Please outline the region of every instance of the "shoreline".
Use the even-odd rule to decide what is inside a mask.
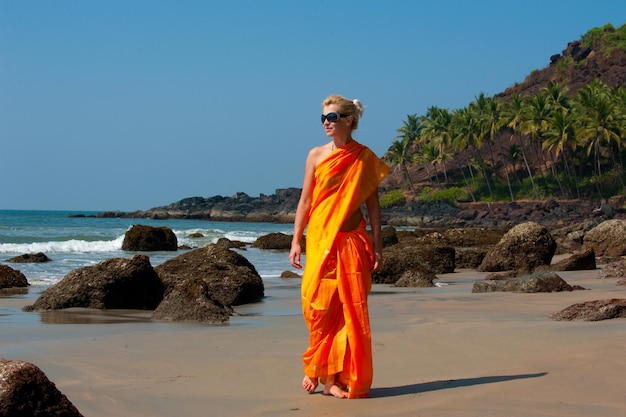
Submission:
[[[273,298],[270,314],[263,314],[263,304],[235,309],[246,314],[232,318],[228,326],[128,321],[93,324],[12,323],[3,328],[0,344],[0,357],[35,363],[85,416],[203,416],[209,412],[223,416],[308,416],[329,414],[371,416],[539,416],[612,416],[624,414],[623,381],[626,365],[621,359],[626,338],[626,321],[618,319],[595,322],[557,322],[546,316],[575,303],[597,299],[624,298],[624,289],[611,280],[596,279],[598,271],[558,272],[568,283],[580,285],[590,290],[548,294],[488,293],[471,294],[471,285],[486,275],[472,270],[459,270],[455,273],[438,275],[441,288],[396,288],[376,283],[369,299],[373,341],[375,378],[370,399],[350,401],[306,394],[300,385],[302,374],[300,357],[308,337],[297,297],[283,296]],[[0,298],[0,313],[30,302],[27,298]]]

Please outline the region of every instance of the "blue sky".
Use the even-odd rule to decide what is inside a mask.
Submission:
[[[380,155],[385,154],[407,114],[423,114],[432,104],[452,109],[464,107],[480,93],[495,95],[548,64],[550,58],[590,29],[610,23],[617,27],[626,23],[626,1],[592,1],[571,0],[479,1],[236,1],[66,1],[0,1],[0,209],[118,210],[127,211],[151,208],[194,196],[230,196],[241,191],[253,196],[273,193],[278,188],[301,187],[306,154],[310,148],[327,142],[319,121],[320,102],[333,92],[362,100],[366,110],[354,137]]]

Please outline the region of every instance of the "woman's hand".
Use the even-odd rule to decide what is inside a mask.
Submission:
[[[301,260],[301,255],[302,251],[301,246],[299,243],[292,243],[291,250],[289,256],[290,262],[293,267],[298,269],[302,269]]]

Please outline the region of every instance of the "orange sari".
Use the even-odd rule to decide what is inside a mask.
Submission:
[[[337,375],[336,382],[348,388],[348,398],[368,397],[373,376],[371,340],[367,299],[371,286],[371,268],[373,264],[373,250],[371,241],[366,229],[366,222],[362,219],[356,229],[348,231],[339,231],[347,217],[359,209],[390,170],[371,150],[353,140],[331,154],[316,167],[310,212],[306,236],[306,262],[302,282],[302,303],[303,313],[310,335],[309,346],[303,355],[304,373],[312,378],[320,377],[323,383],[326,376]]]

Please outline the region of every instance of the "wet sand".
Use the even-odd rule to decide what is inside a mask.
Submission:
[[[578,302],[610,298],[626,298],[626,287],[615,286],[616,280],[596,280],[598,271],[559,272],[568,283],[580,285],[590,290],[547,294],[494,293],[471,294],[472,283],[485,275],[474,271],[464,270],[440,276],[441,288],[410,289],[376,285],[370,299],[375,375],[370,399],[339,400],[316,393],[309,395],[301,388],[302,373],[300,355],[306,346],[307,334],[294,291],[265,291],[272,301],[238,308],[242,316],[232,318],[230,325],[217,327],[195,324],[170,324],[150,322],[148,313],[132,311],[86,312],[80,309],[48,316],[33,313],[11,316],[11,310],[33,302],[19,297],[0,298],[0,314],[5,314],[0,331],[0,357],[24,360],[37,364],[86,417],[129,416],[305,416],[334,415],[357,416],[517,416],[626,416],[624,396],[626,365],[623,352],[626,341],[626,319],[617,319],[598,322],[556,322],[547,315]]]

